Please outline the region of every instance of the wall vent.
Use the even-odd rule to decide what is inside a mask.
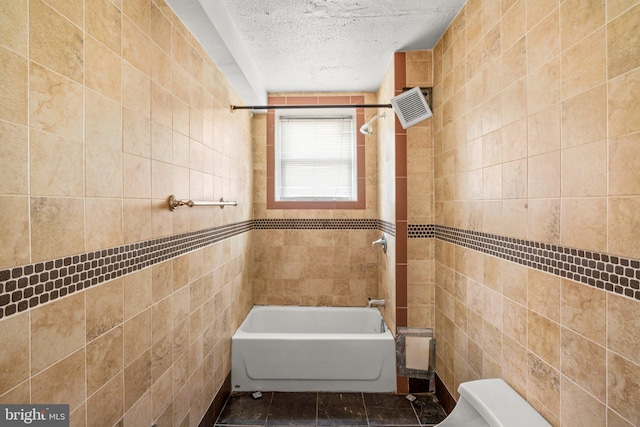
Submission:
[[[396,115],[400,121],[404,130],[433,116],[433,114],[424,96],[420,87],[416,87],[390,99],[390,102],[394,110]]]

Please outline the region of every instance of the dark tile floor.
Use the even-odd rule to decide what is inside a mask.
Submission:
[[[432,426],[443,420],[446,414],[434,394],[414,394],[416,400],[412,403],[403,396],[391,394],[375,393],[313,393],[301,392],[297,393],[265,392],[262,398],[255,400],[250,393],[235,393],[230,396],[215,426],[275,426],[280,425],[301,426]]]

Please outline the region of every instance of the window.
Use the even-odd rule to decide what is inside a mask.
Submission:
[[[364,124],[364,109],[335,109],[322,108],[318,109],[279,109],[267,111],[267,209],[362,209],[366,208],[365,149],[365,138],[357,129]],[[269,97],[269,105],[364,104],[364,96],[287,96]]]
[[[357,201],[355,110],[324,110],[298,110],[294,115],[289,111],[275,114],[277,118],[276,131],[276,200],[305,201]]]

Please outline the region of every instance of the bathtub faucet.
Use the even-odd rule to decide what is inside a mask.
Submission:
[[[368,301],[367,307],[372,307],[376,306],[381,307],[385,307],[385,299],[373,299],[369,298]]]

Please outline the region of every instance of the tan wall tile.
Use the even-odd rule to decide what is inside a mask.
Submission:
[[[503,16],[502,25],[502,45],[503,49],[510,47],[516,42],[522,39],[522,38],[527,32],[526,7],[526,0],[517,0],[514,4]]]
[[[560,149],[561,145],[561,122],[560,105],[556,104],[535,114],[530,114],[527,120],[528,155],[531,156],[548,153]]]
[[[608,111],[609,137],[615,136],[619,136],[638,131],[640,130],[640,107],[634,102],[635,96],[640,90],[640,67],[634,70],[610,80],[608,84]]]
[[[85,72],[85,85],[89,88],[107,97],[116,101],[120,101],[122,88],[121,60],[117,54],[91,36],[86,35],[85,40],[85,56],[84,60]],[[88,101],[87,106],[91,105]]]
[[[84,193],[83,147],[81,143],[41,132],[32,131],[30,137],[30,178],[31,194],[39,196],[59,196],[82,197]]]
[[[29,68],[29,118],[31,127],[53,133],[76,140],[82,140],[83,120],[83,91],[80,85],[40,66],[32,62]]]
[[[528,348],[539,357],[556,369],[560,367],[560,326],[555,322],[532,311],[528,312]]]
[[[562,326],[570,329],[601,345],[605,344],[606,314],[606,295],[603,291],[589,287],[567,280],[563,280],[562,285],[561,310]]]
[[[606,44],[605,29],[602,28],[562,52],[562,68],[563,72],[562,85],[562,95],[563,99],[567,99],[606,81]]]
[[[167,53],[171,53],[171,22],[162,12],[160,8],[153,2],[150,3],[150,35],[152,40]]]
[[[28,116],[28,92],[27,88],[28,72],[28,65],[26,59],[3,47],[0,47],[0,59],[4,65],[4,71],[0,79],[0,98],[2,102],[0,105],[0,118],[4,120],[26,125]]]
[[[84,346],[85,338],[85,310],[84,298],[83,294],[77,294],[34,309],[31,313],[31,368],[32,374],[37,373]]]
[[[527,110],[529,114],[534,113],[552,106],[560,101],[561,76],[560,61],[559,57],[554,58],[537,69],[529,71],[527,78]],[[540,90],[540,88],[545,88],[545,90]]]
[[[640,397],[636,385],[640,380],[640,369],[637,365],[610,351],[607,354],[607,375],[608,403],[610,407],[634,424],[640,423],[640,410],[636,403]]]
[[[90,341],[100,336],[123,322],[123,280],[119,279],[97,287],[88,289],[85,296],[86,300],[87,313],[86,322],[86,340]]]
[[[124,363],[125,367],[144,352],[152,347],[152,309],[147,309],[136,316],[131,318],[124,323],[123,351]]]
[[[123,202],[123,223],[124,229],[123,233],[124,243],[130,243],[148,240],[152,238],[152,205],[150,200],[146,199],[125,199]]]
[[[151,2],[148,0],[136,1],[138,0],[124,0],[122,3],[122,9],[126,16],[145,33],[149,33],[150,6]]]
[[[82,199],[58,198],[32,198],[30,210],[31,220],[31,239],[32,261],[49,260],[65,255],[77,254],[84,251],[84,204]]]
[[[612,139],[609,142],[609,162],[608,166],[609,180],[609,189],[608,194],[617,196],[632,195],[640,194],[640,152],[640,132],[626,136]]]
[[[598,142],[590,143],[567,149],[562,151],[562,193],[563,197],[572,197],[605,196],[607,191],[607,142],[603,140]]]
[[[559,277],[536,270],[528,269],[528,308],[556,322],[560,320],[560,292],[561,280]]]
[[[152,303],[152,279],[153,275],[151,269],[144,269],[123,278],[124,298],[124,318],[128,319],[136,315],[150,307]]]
[[[529,157],[528,162],[528,194],[530,198],[555,197],[559,197],[561,189],[561,155],[560,151],[557,151],[533,157]]]
[[[542,0],[544,1],[526,0],[527,14],[527,20],[528,28],[531,29],[558,6],[558,1],[554,0]]]
[[[85,388],[85,350],[82,348],[66,357],[48,368],[32,377],[31,382],[31,398],[33,402],[50,402],[53,404],[68,404],[72,411],[86,399]]]
[[[29,380],[27,380],[0,396],[0,397],[5,404],[30,404],[30,397],[31,389]]]
[[[502,183],[503,187],[502,192],[503,198],[508,199],[521,199],[527,197],[528,180],[527,165],[527,159],[523,159],[511,162],[502,164]]]
[[[568,426],[576,424],[586,426],[590,425],[597,426],[607,425],[606,416],[606,406],[601,402],[595,399],[576,384],[563,375],[561,381],[562,426]]]
[[[555,9],[541,20],[536,26],[531,29],[527,35],[527,59],[528,67],[533,70],[543,65],[560,53],[560,16],[559,9]]]
[[[637,302],[626,298],[610,295],[607,299],[607,319],[608,323],[607,334],[607,348],[637,363],[640,361],[640,340],[637,329],[627,326],[636,324],[640,318],[640,312],[637,308]]]
[[[606,106],[605,99],[606,95],[604,85],[600,85],[582,94],[566,100],[562,104],[562,147],[565,148],[597,141],[605,138],[607,133],[606,114]]]
[[[0,125],[0,194],[27,194],[28,190],[28,160],[29,156],[28,133],[26,128],[9,123],[3,122]]]
[[[608,220],[609,252],[613,254],[619,254],[625,256],[633,257],[640,252],[639,241],[637,238],[637,231],[640,224],[640,217],[639,213],[640,203],[640,198],[636,197],[622,198],[616,198],[610,197],[608,201]]]
[[[0,12],[0,25],[4,30],[0,36],[0,44],[26,57],[28,50],[28,0],[18,0],[16,1],[7,2],[5,7]]]
[[[86,96],[86,105],[84,114],[85,122],[85,143],[88,145],[98,145],[108,149],[122,149],[122,109],[119,103],[97,94],[91,91],[87,91]]]
[[[98,425],[102,424],[109,425],[113,425],[121,419],[124,414],[124,387],[123,374],[119,373],[100,389],[87,399],[87,425]]]
[[[147,15],[146,26],[146,31],[134,23],[126,17],[123,17],[123,58],[139,70],[148,75],[150,74],[150,55],[148,31],[149,22]],[[145,2],[138,2],[142,4]]]
[[[143,355],[139,357],[124,369],[124,377],[125,387],[124,391],[125,395],[125,411],[131,408],[131,407],[151,386],[151,350],[147,350]]]
[[[605,22],[605,1],[597,1],[593,2],[580,0],[570,0],[563,3],[560,8],[562,25],[561,28],[562,48],[566,49],[603,26]]]
[[[506,335],[522,346],[527,346],[527,308],[515,302],[508,298],[504,298],[503,303],[503,328],[505,335]]]
[[[636,0],[607,0],[607,12],[608,20],[612,20],[628,9],[639,2]]]
[[[29,14],[29,55],[32,60],[65,76],[79,83],[83,81],[83,33],[81,29],[71,23],[40,0],[30,1]]]
[[[559,372],[532,353],[528,353],[528,386],[529,396],[532,396],[539,400],[552,414],[560,414],[560,376]]]
[[[610,79],[640,66],[640,47],[640,38],[637,31],[637,23],[640,18],[640,6],[635,6],[614,19],[607,24],[607,56],[608,72]]]
[[[87,393],[91,395],[105,384],[123,369],[123,328],[118,326],[95,340],[87,344],[86,349],[87,371]]]
[[[87,199],[85,201],[86,222],[85,237],[87,250],[96,250],[101,248],[118,246],[123,243],[122,204],[122,199]]]
[[[86,186],[86,195],[92,197],[121,197],[123,192],[122,173],[122,160],[123,154],[118,150],[91,145],[87,145],[85,150],[86,162],[85,178]]]
[[[606,377],[606,349],[568,330],[563,328],[561,334],[562,345],[561,356],[562,361],[561,368],[561,372],[586,390],[602,402],[606,402],[606,383],[601,379]],[[585,364],[590,369],[584,369]]]
[[[29,315],[25,313],[7,319],[3,324],[3,328],[0,331],[0,339],[5,343],[9,343],[0,355],[0,394],[4,393],[30,377],[29,358],[25,356],[29,354]]]
[[[25,196],[0,196],[0,222],[3,233],[5,233],[4,245],[0,246],[0,266],[8,268],[17,265],[27,264],[30,259],[29,213],[29,198]]]
[[[85,17],[85,26],[87,33],[95,38],[114,52],[118,54],[121,52],[122,26],[122,18],[120,10],[112,3],[108,2],[91,2],[86,4]]]
[[[607,252],[607,202],[605,198],[585,198],[581,199],[563,199],[562,204],[562,227],[561,229],[563,245],[575,248],[581,248],[601,252]]]

